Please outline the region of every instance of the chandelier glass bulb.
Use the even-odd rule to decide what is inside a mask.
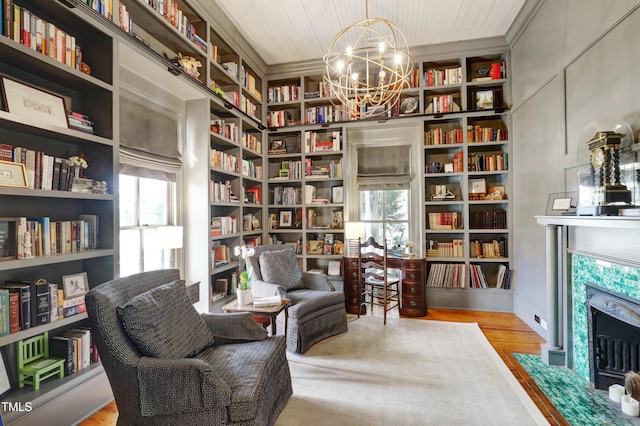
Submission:
[[[328,87],[331,96],[338,100],[337,105],[356,119],[382,115],[392,109],[398,102],[401,94],[410,88],[409,82],[414,65],[405,36],[395,24],[385,19],[367,18],[344,29],[335,37],[323,59],[324,65],[324,80]]]

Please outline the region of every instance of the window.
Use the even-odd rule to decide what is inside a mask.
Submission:
[[[146,271],[176,267],[171,255],[171,249],[164,248],[157,231],[159,226],[171,224],[174,218],[175,194],[175,183],[157,179],[145,178],[120,174],[120,276],[126,276]]]
[[[404,245],[410,240],[409,235],[409,189],[361,189],[359,192],[359,203],[360,221],[364,222],[366,231],[365,234],[367,238],[371,236],[379,243],[386,241],[389,248],[398,245]]]

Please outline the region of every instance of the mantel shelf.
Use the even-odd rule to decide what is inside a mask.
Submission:
[[[572,227],[592,227],[618,229],[640,229],[640,217],[605,216],[536,216],[537,223],[541,225],[574,226]]]

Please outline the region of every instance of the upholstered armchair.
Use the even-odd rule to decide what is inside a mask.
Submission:
[[[344,294],[336,291],[325,274],[302,272],[299,267],[294,248],[289,245],[266,245],[255,247],[254,254],[246,259],[251,282],[252,293],[254,297],[279,295],[289,300],[291,305],[287,308],[287,351],[298,353],[304,353],[313,345],[321,340],[347,331],[347,321]]]
[[[254,322],[251,314],[199,314],[189,301],[183,280],[179,280],[179,270],[159,270],[117,279],[97,286],[86,295],[87,310],[98,352],[111,386],[119,412],[118,425],[221,425],[225,424],[270,425],[274,423],[292,393],[291,379],[287,360],[285,339],[281,336],[267,337],[265,329]]]

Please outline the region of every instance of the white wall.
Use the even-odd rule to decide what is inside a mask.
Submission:
[[[546,295],[544,227],[536,224],[534,216],[544,214],[549,193],[575,189],[576,164],[578,139],[588,124],[607,115],[615,115],[629,121],[634,130],[640,128],[639,85],[636,71],[640,65],[640,57],[636,47],[640,41],[640,13],[637,0],[542,0],[530,22],[509,42],[512,46],[513,142],[514,174],[514,191],[513,204],[515,258],[514,265],[515,313],[543,336],[547,334],[533,319],[534,314],[546,319],[545,293]]]

